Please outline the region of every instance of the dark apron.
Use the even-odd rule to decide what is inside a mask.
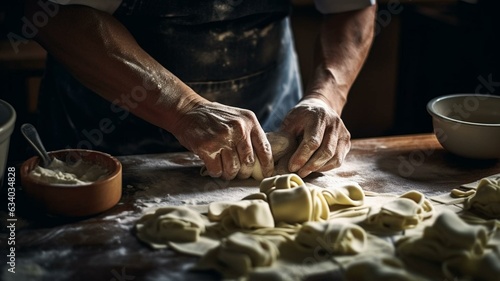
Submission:
[[[290,6],[289,1],[243,1],[239,0],[191,1],[184,0],[172,1],[155,1],[125,0],[113,15],[128,28],[143,49],[200,95],[211,101],[252,110],[256,115],[265,131],[274,131],[279,127],[283,118],[301,97],[301,89],[295,52],[288,17]],[[184,150],[173,135],[125,111],[115,108],[107,101],[83,86],[53,59],[49,57],[39,99],[41,135],[48,142],[48,149],[77,148],[93,149],[119,155],[180,151]]]

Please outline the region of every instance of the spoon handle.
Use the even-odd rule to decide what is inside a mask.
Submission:
[[[43,167],[47,167],[50,164],[51,160],[46,150],[43,145],[36,129],[32,124],[26,123],[21,126],[21,132],[30,143],[32,146],[38,153],[41,157],[43,162]]]

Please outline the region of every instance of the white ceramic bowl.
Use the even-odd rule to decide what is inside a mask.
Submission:
[[[10,137],[14,129],[16,118],[16,113],[13,107],[6,102],[0,99],[0,187],[1,187],[5,170],[5,166],[7,161],[10,139]]]
[[[500,158],[500,96],[476,94],[454,94],[435,98],[428,102],[427,106],[427,110],[432,117],[433,122],[434,132],[438,140],[445,149],[453,153],[467,158],[486,159]]]

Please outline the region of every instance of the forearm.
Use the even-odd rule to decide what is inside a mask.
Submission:
[[[126,28],[111,15],[84,6],[59,6],[59,12],[48,21],[47,25],[41,27],[35,39],[43,46],[59,61],[84,85],[116,105],[125,107],[138,116],[153,124],[170,131],[175,131],[175,125],[182,114],[188,110],[194,104],[206,101],[194,92],[186,85],[147,54],[138,44]],[[30,13],[36,13],[38,6],[32,1],[28,1],[26,8],[26,15],[31,18]]]
[[[315,50],[315,65],[313,75],[305,93],[305,97],[316,97],[321,99],[327,103],[330,107],[340,114],[346,102],[348,93],[368,54],[373,38],[376,6],[372,6],[364,9],[355,11],[329,15],[325,15],[322,23]]]

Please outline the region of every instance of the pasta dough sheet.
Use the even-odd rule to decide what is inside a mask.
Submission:
[[[466,208],[481,210],[480,214],[488,215],[482,218],[454,206],[441,205],[426,198],[422,193],[411,191],[398,195],[367,193],[356,183],[337,184],[324,188],[308,184],[295,174],[285,174],[261,180],[260,193],[250,194],[239,201],[223,202],[214,202],[205,207],[196,206],[164,207],[143,216],[135,225],[136,237],[153,248],[170,248],[182,253],[199,256],[200,260],[193,270],[216,270],[225,278],[244,280],[300,280],[312,278],[338,280],[420,280],[452,278],[463,278],[467,280],[492,280],[489,276],[500,276],[500,237],[498,220],[487,219],[497,210],[492,204],[499,204],[497,182],[486,180],[477,187],[473,197],[466,199]]]

